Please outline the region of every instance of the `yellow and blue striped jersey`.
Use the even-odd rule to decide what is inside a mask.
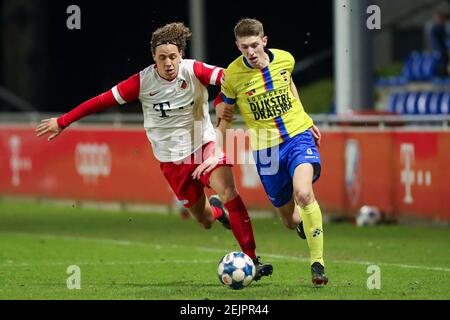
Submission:
[[[230,64],[226,70],[221,90],[223,100],[228,104],[237,105],[247,126],[253,149],[260,150],[275,146],[309,129],[313,124],[312,119],[308,116],[299,100],[293,94],[290,86],[291,82],[291,76],[295,63],[294,57],[289,52],[276,49],[266,50],[270,58],[270,65],[263,69],[253,68],[243,55]]]

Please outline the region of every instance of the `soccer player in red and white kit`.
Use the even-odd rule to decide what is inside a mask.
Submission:
[[[206,85],[220,85],[223,72],[222,68],[212,66],[193,60],[183,59],[186,43],[192,32],[182,23],[170,23],[156,30],[152,35],[151,48],[155,63],[109,90],[83,103],[71,111],[57,118],[43,119],[36,129],[37,137],[49,134],[48,141],[55,138],[72,123],[84,117],[116,105],[131,102],[139,99],[142,104],[144,116],[144,126],[154,154],[160,165],[161,170],[177,197],[204,228],[209,230],[215,220],[219,220],[226,228],[231,229],[243,252],[253,259],[256,267],[255,281],[273,272],[272,265],[261,263],[255,252],[256,248],[252,226],[246,207],[236,189],[230,165],[225,155],[217,156],[215,148],[216,132],[210,120]],[[195,169],[206,159],[211,164],[208,172],[200,177],[193,176]],[[207,202],[204,190],[205,186],[210,187],[217,192],[219,196],[212,196]]]

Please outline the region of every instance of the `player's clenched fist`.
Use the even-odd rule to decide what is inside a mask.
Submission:
[[[230,106],[225,107],[225,105],[222,101],[222,103],[217,104],[216,109],[216,125],[217,127],[221,119],[223,119],[228,122],[232,122],[234,118],[234,108]]]

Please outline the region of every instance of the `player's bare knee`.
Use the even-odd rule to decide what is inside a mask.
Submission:
[[[207,224],[203,224],[203,228],[206,230],[208,230],[212,228],[212,223],[205,223]]]
[[[219,196],[222,202],[225,203],[226,203],[236,198],[238,194],[236,189],[235,186],[226,186],[223,191],[219,193]]]
[[[295,191],[295,199],[298,204],[302,207],[304,207],[310,204],[314,201],[314,195],[311,189],[307,188],[303,189],[300,189]]]
[[[209,219],[208,216],[201,214],[193,214],[193,215],[201,227],[205,229],[211,229],[212,227],[213,222],[212,219]]]
[[[204,220],[198,221],[203,228],[207,230],[212,228],[212,221],[210,221],[206,219],[207,220]]]

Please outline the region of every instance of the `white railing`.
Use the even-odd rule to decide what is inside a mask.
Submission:
[[[336,115],[321,114],[312,116],[316,125],[323,127],[333,127],[346,125],[351,126],[357,126],[364,127],[369,126],[373,127],[376,126],[380,128],[391,127],[397,127],[412,126],[416,127],[420,126],[435,127],[439,127],[447,129],[450,127],[450,115],[374,115]]]
[[[450,115],[420,115],[416,116],[412,115],[343,115],[318,114],[311,115],[316,125],[324,128],[348,126],[357,127],[377,127],[381,128],[390,127],[402,127],[409,126],[419,127],[423,126],[432,127],[438,127],[448,130],[450,127]],[[143,115],[135,113],[131,114],[115,113],[103,113],[91,115],[79,121],[80,124],[112,125],[118,127],[126,125],[141,125],[143,122]],[[9,113],[0,113],[0,124],[26,124],[35,125],[43,119],[58,116],[54,113],[38,113],[34,112],[26,113]],[[237,125],[243,125],[242,118],[238,115],[234,123]],[[212,120],[215,123],[214,114],[211,114]]]

